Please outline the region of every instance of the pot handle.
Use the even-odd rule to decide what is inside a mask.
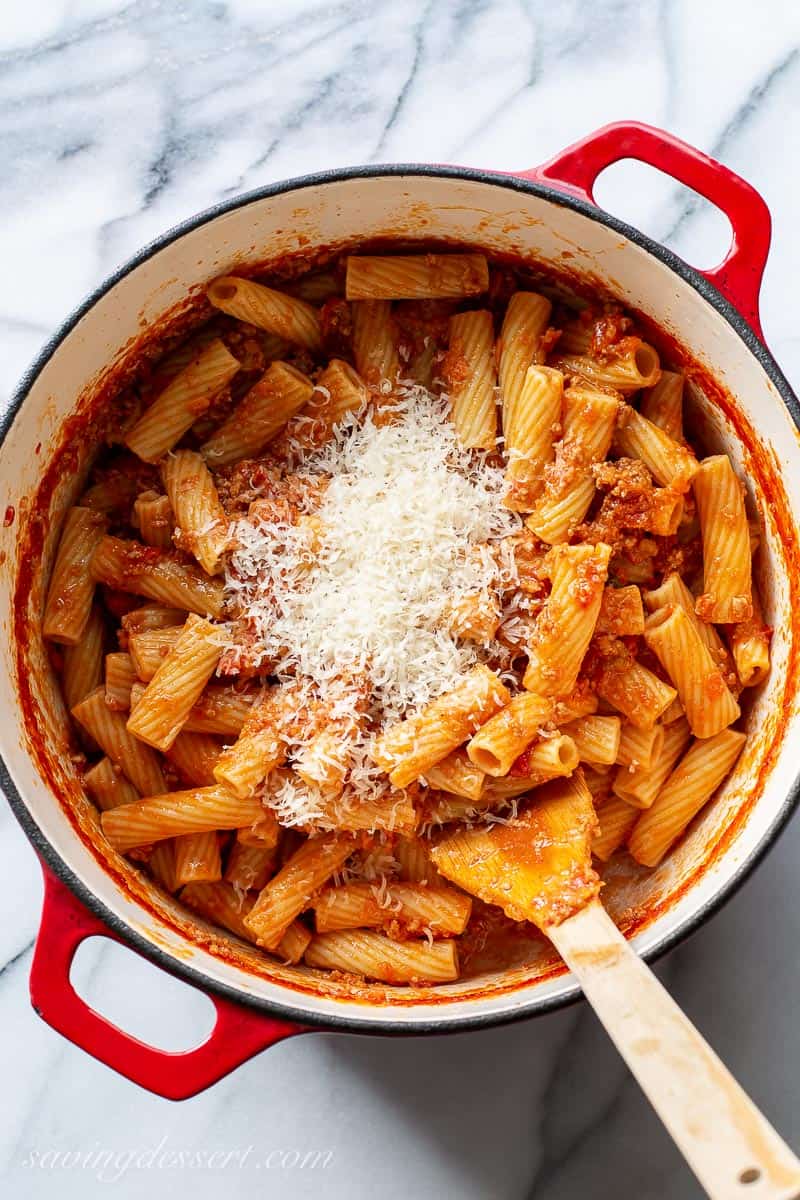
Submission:
[[[518,173],[523,177],[550,185],[594,205],[593,187],[599,174],[615,162],[630,158],[643,162],[668,175],[705,197],[726,215],[732,227],[732,240],[727,255],[719,266],[701,273],[739,312],[763,341],[759,312],[759,292],[770,244],[771,230],[770,212],[763,198],[752,186],[728,168],[687,143],[660,129],[637,122],[618,122],[606,126],[576,142],[541,166]]]
[[[221,997],[211,996],[218,1017],[207,1041],[186,1052],[163,1051],[134,1038],[92,1009],[76,993],[70,981],[70,967],[77,948],[88,936],[99,935],[127,944],[83,906],[70,890],[43,865],[45,888],[42,915],[31,968],[30,993],[33,1007],[46,1023],[98,1060],[152,1093],[171,1100],[184,1100],[212,1085],[260,1051],[294,1034],[306,1032],[306,1028],[259,1014]]]

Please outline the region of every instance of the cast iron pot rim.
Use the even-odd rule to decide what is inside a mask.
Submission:
[[[176,225],[151,241],[109,276],[64,320],[23,376],[0,423],[0,450],[34,382],[68,335],[95,304],[132,271],[178,239],[229,212],[273,196],[342,181],[388,177],[432,177],[472,181],[532,195],[576,212],[617,232],[667,266],[720,313],[752,353],[775,386],[799,431],[800,403],[772,355],[737,310],[699,271],[640,231],[591,204],[546,185],[525,178],[476,169],[416,164],[389,164],[327,170],[260,187],[221,202]],[[325,1014],[305,1009],[301,992],[297,1004],[281,1003],[245,993],[234,986],[215,980],[153,944],[107,907],[63,861],[26,805],[0,755],[0,785],[17,820],[46,866],[73,892],[90,911],[126,943],[156,965],[204,991],[275,1017],[323,1030],[368,1034],[400,1034],[417,1035],[466,1032],[510,1023],[564,1008],[583,997],[577,983],[556,997],[528,1000],[514,1011],[455,1017],[443,1016],[421,1020],[385,1020]],[[774,843],[800,801],[800,771],[762,839],[718,892],[641,955],[651,963],[682,942],[718,911],[738,891]]]

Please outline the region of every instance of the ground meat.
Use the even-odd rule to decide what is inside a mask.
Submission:
[[[607,542],[617,552],[624,547],[626,540],[625,530],[646,530],[652,513],[654,487],[652,478],[644,463],[635,459],[622,458],[597,464],[592,468],[596,485],[603,498],[593,520],[579,527],[576,533],[580,540]]]
[[[398,331],[398,348],[402,363],[410,363],[419,357],[427,347],[433,344],[437,351],[445,352],[449,343],[449,320],[455,309],[455,301],[442,299],[400,301],[393,306],[393,315]]]
[[[232,517],[244,515],[255,502],[271,502],[278,507],[272,509],[272,515],[264,508],[265,519],[286,519],[294,522],[302,512],[312,512],[318,507],[328,481],[326,477],[286,472],[285,467],[269,455],[256,459],[247,459],[220,471],[217,477],[218,492],[225,511]]]
[[[593,308],[584,309],[579,317],[580,323],[587,327],[590,334],[588,354],[602,362],[619,356],[625,352],[624,342],[633,322],[615,305],[607,304],[600,310]]]
[[[325,301],[320,311],[320,319],[323,348],[326,356],[342,358],[352,360],[352,345],[353,325],[351,308],[347,301],[340,297],[334,297]]]

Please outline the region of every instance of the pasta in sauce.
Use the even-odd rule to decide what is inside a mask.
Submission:
[[[43,634],[61,648],[62,689],[83,746],[83,779],[109,843],[205,919],[283,961],[392,983],[447,983],[460,977],[459,951],[477,920],[474,897],[502,908],[513,921],[557,924],[600,888],[594,869],[543,880],[535,874],[542,838],[590,847],[598,867],[619,852],[656,867],[734,766],[742,747],[739,695],[769,671],[769,636],[753,580],[751,538],[742,484],[725,454],[702,458],[684,435],[682,382],[616,305],[553,300],[525,276],[475,253],[352,256],[281,286],[227,275],[208,286],[214,316],[164,356],[121,409],[118,444],[100,450],[89,486],[67,514],[45,604]]]

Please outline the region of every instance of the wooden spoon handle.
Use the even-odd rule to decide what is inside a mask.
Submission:
[[[697,1177],[712,1200],[796,1200],[800,1195],[800,1161],[767,1121],[664,988],[623,937],[599,902],[592,903],[558,926],[548,927],[547,934],[580,982],[586,996],[622,1056]]]

